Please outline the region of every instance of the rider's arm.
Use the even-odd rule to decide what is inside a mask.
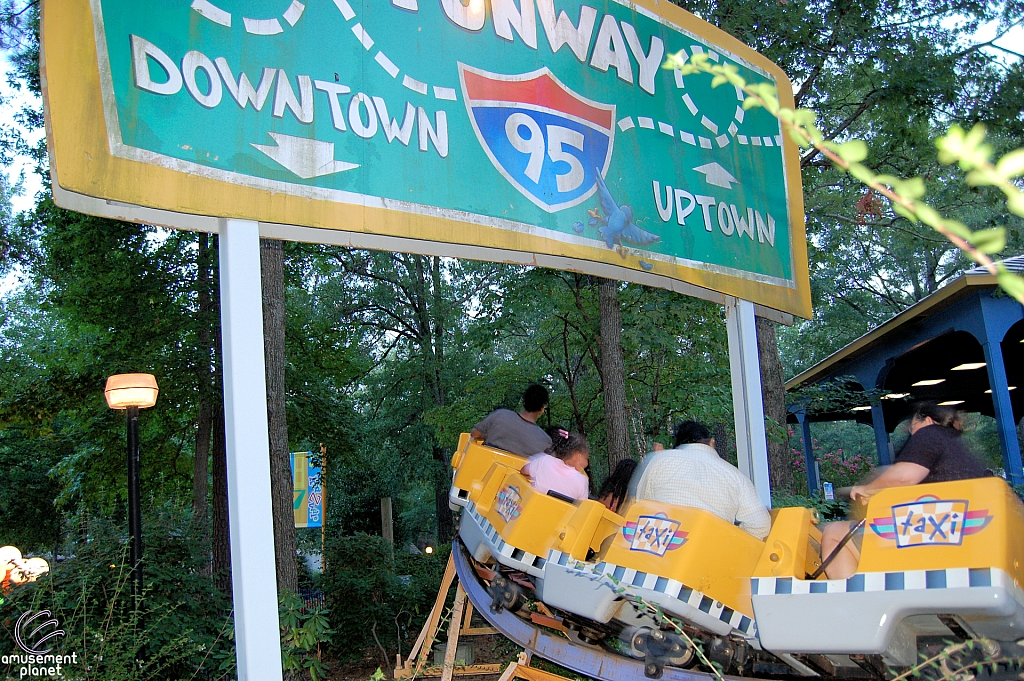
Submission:
[[[854,486],[850,493],[851,501],[861,498],[865,501],[880,490],[892,487],[908,486],[918,484],[926,478],[930,471],[924,466],[915,463],[905,462],[898,462],[888,468],[879,476],[867,484]]]

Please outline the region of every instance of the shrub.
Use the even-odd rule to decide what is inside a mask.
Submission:
[[[772,493],[772,508],[780,508],[800,506],[817,510],[821,517],[822,521],[843,520],[846,516],[846,503],[839,500],[826,500],[822,497],[779,493]]]
[[[433,604],[448,558],[450,546],[439,546],[432,555],[411,555],[397,548],[393,557],[390,544],[378,536],[360,534],[352,536],[339,536],[326,540],[327,569],[323,578],[323,587],[330,610],[329,620],[334,631],[334,652],[343,660],[352,660],[362,656],[367,649],[376,649],[386,669],[393,663],[395,653],[407,654]]]
[[[189,526],[183,513],[171,510],[145,519],[145,595],[138,611],[133,606],[130,592],[127,539],[122,529],[103,519],[93,519],[78,532],[80,539],[67,548],[74,555],[52,567],[52,571],[37,582],[14,589],[0,606],[0,618],[9,628],[25,610],[49,610],[68,634],[59,640],[53,654],[77,654],[81,663],[65,668],[64,679],[110,681],[156,679],[183,679],[208,680],[231,678],[234,670],[234,650],[228,634],[232,628],[230,602],[215,589],[211,578],[201,573],[202,558],[190,534],[180,528]],[[13,639],[0,640],[0,651],[15,653]]]
[[[874,459],[867,455],[858,453],[848,454],[841,448],[831,451],[824,451],[817,439],[812,438],[812,451],[819,465],[821,481],[831,482],[836,488],[853,486],[865,477],[875,466]],[[791,468],[798,489],[806,488],[806,460],[802,448],[790,447]]]

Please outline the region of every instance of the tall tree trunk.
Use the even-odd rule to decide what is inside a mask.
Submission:
[[[192,521],[204,559],[202,573],[209,574],[210,533],[208,507],[208,491],[209,461],[213,416],[209,399],[201,399],[198,411],[198,419],[194,458],[193,477]]]
[[[192,522],[204,558],[201,573],[211,575],[210,552],[210,534],[208,504],[208,490],[209,461],[213,415],[211,404],[213,389],[212,380],[215,369],[212,365],[211,342],[211,312],[213,307],[210,288],[209,235],[201,231],[198,235],[197,279],[198,299],[198,325],[197,338],[199,346],[203,351],[204,360],[198,365],[199,400],[194,458],[193,483],[193,509]]]
[[[260,243],[268,422],[270,449],[271,488],[278,590],[298,591],[296,556],[296,533],[294,524],[293,489],[286,418],[285,353],[285,310],[283,268],[283,244],[280,240],[261,239]]]
[[[229,523],[228,492],[224,413],[222,404],[218,404],[213,422],[212,445],[213,519],[213,557],[212,566],[215,586],[224,594],[230,598],[232,594],[230,534]]]
[[[621,343],[622,317],[618,294],[618,281],[601,278],[599,284],[600,335],[598,339],[608,453],[608,467],[611,471],[619,461],[629,458],[628,425],[626,413],[625,378],[624,362]]]
[[[433,457],[436,463],[438,472],[435,482],[435,513],[437,536],[438,543],[445,543],[451,540],[455,534],[454,518],[449,506],[448,495],[451,483],[450,452],[439,446],[434,446],[433,451]]]
[[[716,442],[716,450],[722,459],[727,460],[731,460],[730,453],[731,444],[730,430],[727,423],[723,422],[716,422],[709,427]]]
[[[223,399],[223,381],[222,360],[223,354],[220,316],[219,268],[211,268],[213,284],[211,288],[212,317],[211,322],[212,334],[211,338],[213,371],[213,392],[216,397],[211,401],[212,421],[211,447],[212,473],[212,570],[215,587],[230,599],[232,595],[231,558],[225,422]],[[212,242],[219,261],[219,238]]]
[[[444,346],[446,334],[444,297],[440,258],[434,257],[429,259],[432,290],[430,347],[432,360],[430,384],[433,388],[433,402],[435,407],[443,407],[445,403],[445,394],[443,373],[444,363]],[[449,464],[449,453],[436,443],[433,449],[433,458],[441,464],[435,484],[435,514],[438,543],[449,542],[455,535],[454,519],[448,504],[448,495],[451,483],[451,470]]]
[[[759,359],[761,368],[762,394],[768,432],[768,458],[770,483],[773,490],[794,492],[793,478],[787,458],[788,444],[784,436],[787,417],[783,370],[778,351],[775,322],[757,316],[756,323]]]

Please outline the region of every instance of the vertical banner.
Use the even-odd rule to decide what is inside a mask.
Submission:
[[[291,467],[293,480],[293,509],[296,528],[315,528],[323,526],[323,502],[322,471],[321,467],[311,465],[310,460],[313,452],[295,452],[290,454]]]

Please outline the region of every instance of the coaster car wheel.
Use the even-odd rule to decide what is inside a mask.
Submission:
[[[520,610],[526,601],[521,588],[518,584],[502,575],[497,574],[486,589],[492,600],[490,607],[493,612],[498,613],[505,609],[513,613]]]
[[[631,653],[634,657],[644,659],[646,678],[661,679],[666,664],[679,667],[686,667],[693,663],[694,657],[694,650],[687,640],[674,632],[666,631],[649,627],[640,627],[631,632],[630,645]]]

